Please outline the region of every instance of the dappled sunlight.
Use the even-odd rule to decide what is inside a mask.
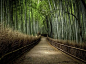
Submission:
[[[42,50],[36,51],[39,53],[43,55],[56,55],[61,53],[53,51],[51,51],[53,50],[49,51],[46,49],[47,50]]]
[[[49,51],[42,51],[42,53],[49,55],[54,55],[61,54],[59,52]]]
[[[32,54],[29,55],[29,54],[25,57],[31,56],[36,57],[40,57],[47,56],[45,57],[55,55],[60,55],[61,53],[56,51],[45,49],[47,50],[40,49],[38,50]]]

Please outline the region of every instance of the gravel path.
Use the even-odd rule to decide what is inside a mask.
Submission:
[[[64,53],[63,53],[57,49],[52,46],[47,42],[45,37],[42,37],[41,40],[38,45],[37,44],[34,48],[27,52],[23,55],[14,61],[13,62],[12,64],[85,64],[69,56]]]

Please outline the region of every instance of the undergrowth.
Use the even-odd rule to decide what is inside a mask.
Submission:
[[[48,38],[51,40],[55,42],[67,45],[72,46],[78,48],[85,49],[86,51],[86,43],[84,42],[81,43],[81,42],[78,43],[74,41],[68,40],[64,40],[56,39]]]
[[[13,51],[19,48],[29,44],[36,40],[40,38],[40,36],[37,37],[33,36],[29,36],[20,32],[13,30],[10,28],[4,28],[0,26],[0,57],[5,54],[9,52]]]

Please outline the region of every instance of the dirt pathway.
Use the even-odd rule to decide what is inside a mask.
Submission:
[[[63,53],[49,44],[46,40],[47,39],[43,37],[39,43],[38,45],[37,45],[32,49],[28,52],[21,56],[20,58],[16,59],[17,60],[12,63],[16,64],[85,64],[69,56],[64,53]]]

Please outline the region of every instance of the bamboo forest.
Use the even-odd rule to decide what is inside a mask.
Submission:
[[[52,46],[60,48],[65,51],[75,56],[80,58],[81,59],[85,62],[86,62],[86,28],[86,0],[0,0],[0,64],[2,63],[2,64],[6,63],[5,64],[10,60],[15,57],[15,55],[22,53],[27,49],[31,47],[33,44],[30,43],[35,43],[34,45],[39,42],[41,42],[43,38],[48,40]],[[76,53],[72,53],[71,51],[75,52],[74,51],[75,50],[71,50],[72,48],[69,50],[67,47],[68,50],[64,50],[67,48],[60,46],[63,44],[64,44],[75,47],[80,48],[84,50],[84,52],[79,51],[76,51]],[[11,54],[12,56],[13,57],[9,59],[8,58]],[[43,35],[48,35],[45,37],[41,36]],[[61,45],[57,45],[57,43],[61,43]],[[32,44],[29,47],[26,45],[30,45],[29,44]],[[78,55],[74,55],[78,53],[81,53]],[[37,64],[41,64],[43,63],[36,63]],[[80,55],[85,55],[83,56],[78,56]],[[49,63],[45,63],[43,64],[48,64]],[[23,46],[24,48],[24,49],[22,48]],[[32,64],[36,64],[34,63],[32,63]],[[19,50],[18,52],[16,51]],[[6,61],[7,58],[8,60]],[[20,51],[21,49],[21,53]],[[13,63],[15,64],[15,62]],[[79,64],[78,62],[77,64]]]

